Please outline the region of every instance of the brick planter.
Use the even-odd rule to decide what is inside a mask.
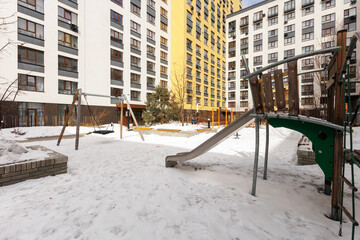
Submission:
[[[48,157],[43,160],[29,160],[15,163],[7,164],[0,165],[0,186],[4,186],[13,184],[30,179],[34,179],[49,176],[53,176],[67,172],[67,165],[68,157],[59,153],[41,146],[32,146],[28,148],[35,150],[40,150],[47,151],[51,152]]]

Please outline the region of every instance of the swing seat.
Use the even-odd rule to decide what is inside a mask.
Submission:
[[[114,131],[112,130],[96,130],[98,131],[93,131],[93,133],[105,135],[110,133],[114,133]]]

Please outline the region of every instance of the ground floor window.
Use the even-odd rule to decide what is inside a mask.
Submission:
[[[19,118],[19,126],[22,127],[39,126],[43,126],[44,124],[44,104],[36,103],[20,103],[18,104]]]
[[[61,104],[57,105],[57,125],[63,125],[66,120],[67,117],[70,111],[70,109],[71,105],[64,105]],[[75,108],[73,108],[72,115],[69,120],[68,124],[71,125],[73,125],[75,120],[76,113],[75,112]]]

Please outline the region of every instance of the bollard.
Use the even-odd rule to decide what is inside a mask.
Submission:
[[[208,118],[208,128],[210,128],[210,118]]]

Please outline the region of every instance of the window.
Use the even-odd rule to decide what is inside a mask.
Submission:
[[[153,0],[147,0],[147,2],[148,6],[149,6],[154,9],[155,9],[155,1]]]
[[[329,27],[331,28],[323,29],[322,30],[322,37],[332,36],[335,35],[335,27]]]
[[[295,0],[291,0],[284,3],[284,12],[287,12],[295,10]]]
[[[161,65],[160,68],[160,73],[163,74],[167,75],[167,67]]]
[[[42,77],[28,75],[22,74],[18,74],[18,88],[19,90],[32,91],[43,92],[44,90],[44,78]]]
[[[132,3],[131,2],[130,7],[131,12],[138,16],[140,16],[141,10],[141,8]]]
[[[355,31],[356,29],[356,7],[353,8],[349,9],[348,9],[344,11],[344,23],[345,21],[344,28],[347,29],[349,31]]]
[[[147,45],[147,53],[154,56],[155,54],[155,48],[149,45]]]
[[[160,51],[160,58],[163,60],[167,61],[167,53],[166,52]]]
[[[308,46],[302,47],[302,53],[304,53],[313,52],[314,50],[314,45],[312,45]]]
[[[123,72],[120,70],[115,69],[111,68],[111,80],[119,81],[123,81]]]
[[[77,82],[73,82],[69,81],[59,80],[58,83],[58,93],[61,94],[68,94],[72,95],[76,93],[78,84]]]
[[[131,56],[131,65],[133,66],[140,67],[140,58],[133,56]]]
[[[141,45],[140,41],[137,40],[133,38],[131,38],[130,43],[131,48],[138,49],[136,50],[141,50]]]
[[[147,70],[155,71],[155,63],[150,61],[147,61]]]
[[[131,30],[132,30],[138,33],[141,33],[141,25],[131,20],[130,22],[130,26]]]
[[[261,21],[263,18],[263,11],[259,11],[259,12],[254,13],[253,20],[253,22]]]
[[[295,44],[295,37],[288,37],[290,38],[285,38],[284,41],[284,45],[288,45]]]
[[[123,6],[123,0],[110,0],[113,2],[119,5],[119,6]]]
[[[314,32],[312,32],[308,33],[302,34],[302,39],[303,43],[305,41],[313,40],[314,38]]]
[[[165,17],[166,19],[167,17],[167,10],[163,9],[165,8],[160,7],[160,12],[161,16]]]
[[[273,62],[278,60],[278,53],[271,53],[269,54],[268,55],[268,60],[269,62]]]
[[[112,10],[111,11],[111,21],[112,21],[118,24],[123,25],[123,20],[122,15],[121,15],[118,13]]]
[[[270,18],[278,15],[278,6],[275,6],[268,9],[268,17]]]
[[[295,12],[296,11],[284,14],[284,20],[287,21],[294,19],[295,19]]]
[[[152,15],[148,13],[147,14],[147,21],[152,24],[155,25],[155,17]]]
[[[42,51],[37,50],[20,46],[18,46],[18,61],[24,63],[28,63],[38,65],[44,66],[44,52]]]
[[[18,3],[20,5],[33,10],[42,13],[44,13],[44,0],[19,0]]]
[[[322,10],[330,9],[331,8],[335,7],[335,0],[329,0],[327,1],[322,1]]]
[[[151,87],[155,87],[155,78],[149,77],[147,77],[147,86]]]
[[[262,63],[262,56],[256,56],[258,57],[254,57],[254,65],[261,65]]]
[[[314,68],[314,58],[310,58],[308,59],[303,59],[302,62],[302,70],[310,70]]]
[[[278,41],[276,40],[274,41],[272,41],[268,43],[268,48],[271,49],[279,47],[278,46]]]
[[[284,27],[284,31],[285,33],[294,32],[295,30],[295,24],[291,24],[293,25],[289,25]]]
[[[314,19],[309,19],[311,20],[303,21],[302,24],[302,29],[305,29],[310,27],[314,27]]]
[[[67,23],[77,25],[77,14],[65,9],[61,7],[58,7],[58,16],[59,20]]]
[[[18,32],[25,35],[40,39],[44,39],[44,29],[43,25],[38,24],[34,22],[20,18],[18,20]]]
[[[110,91],[111,91],[111,95],[112,97],[116,97],[116,98],[122,95],[123,94],[123,90],[118,88],[111,88]]]
[[[336,43],[335,44],[335,40],[331,41],[325,42],[322,43],[322,47],[323,49],[328,48],[335,47]]]
[[[131,101],[140,101],[140,97],[141,93],[138,91],[131,91]]]
[[[292,57],[295,56],[295,49],[291,49],[289,50],[285,50],[284,53],[284,58]]]
[[[147,29],[147,37],[152,40],[155,41],[155,32],[151,31],[152,30]]]
[[[263,23],[261,22],[257,22],[259,23],[254,23],[254,30],[257,30],[262,28],[263,27]]]
[[[164,31],[165,32],[167,32],[167,25],[165,23],[161,22],[160,23],[160,29]]]
[[[123,62],[123,53],[114,49],[111,49],[111,60],[117,61],[119,62]]]
[[[111,40],[117,42],[121,44],[123,44],[123,35],[120,33],[116,31],[111,29],[110,31],[111,35]]]
[[[331,13],[333,14],[330,14],[322,16],[322,23],[330,22],[335,21],[335,13]]]
[[[77,37],[64,32],[58,31],[58,44],[64,46],[69,47],[75,49],[79,48],[78,47],[78,39]]]
[[[58,68],[61,70],[69,71],[73,72],[77,72],[78,70],[78,61],[75,59],[70,58],[62,56],[58,56]]]
[[[306,16],[311,14],[314,13],[314,6],[313,5],[309,7],[307,7],[302,9],[302,16]]]
[[[162,45],[166,47],[167,47],[167,39],[161,36],[160,39],[160,41],[161,45]]]
[[[268,20],[268,26],[270,26],[274,25],[278,23],[278,17],[275,17]]]
[[[141,78],[139,74],[131,73],[130,77],[131,79],[131,83],[134,84],[140,84],[141,80]]]

